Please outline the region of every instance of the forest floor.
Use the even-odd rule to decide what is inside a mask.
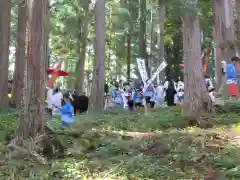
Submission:
[[[99,115],[87,115],[79,116],[71,128],[72,129],[64,130],[59,129],[59,120],[49,120],[47,123],[48,130],[46,136],[52,149],[41,148],[37,140],[31,140],[25,143],[25,149],[29,154],[24,159],[19,157],[9,156],[9,149],[7,145],[13,137],[17,122],[17,113],[11,111],[3,110],[0,113],[0,179],[29,180],[73,180],[77,179],[96,180],[192,180],[219,180],[223,179],[240,180],[240,153],[238,135],[240,135],[240,114],[233,112],[222,112],[215,114],[208,114],[202,118],[209,120],[212,126],[207,128],[188,127],[187,122],[181,117],[179,108],[161,108],[155,109],[148,117],[141,113],[115,112],[109,112]]]

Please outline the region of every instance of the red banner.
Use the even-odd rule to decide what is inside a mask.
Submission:
[[[47,84],[49,88],[53,88],[54,87],[54,83],[57,77],[57,74],[52,74],[50,79],[49,77],[48,83],[49,84]],[[60,60],[60,61],[54,64],[53,66],[53,70],[58,71],[62,68],[61,67],[63,60]]]

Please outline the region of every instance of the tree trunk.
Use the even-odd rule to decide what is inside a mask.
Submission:
[[[205,107],[205,103],[209,104],[210,100],[206,88],[205,88],[203,72],[203,67],[201,59],[201,53],[200,34],[200,30],[199,19],[196,13],[187,12],[183,15],[182,19],[183,23],[183,39],[184,61],[184,79],[185,87],[184,94],[184,103],[183,112],[185,117],[194,118],[195,120],[199,120],[201,114]]]
[[[173,60],[171,64],[175,67],[172,68],[173,77],[175,80],[179,78],[180,77],[182,81],[183,77],[181,72],[183,69],[178,65],[182,63],[183,56],[182,58],[182,53],[178,53],[182,50],[182,46],[180,42],[182,42],[182,35],[179,31],[179,33],[177,33],[173,36],[172,41],[173,41],[172,50]]]
[[[105,50],[106,30],[106,15],[105,4],[105,0],[98,0],[96,3],[95,9],[96,23],[96,36],[95,53],[95,57],[96,61],[95,62],[93,76],[93,80],[91,90],[91,94],[90,98],[89,107],[90,111],[102,111],[104,107],[104,92],[105,72],[105,63],[106,57]]]
[[[235,55],[235,52],[233,44],[233,26],[232,22],[233,18],[233,11],[232,0],[214,0],[212,1],[213,9],[214,26],[213,29],[213,38],[215,46],[214,50],[215,58],[215,71],[216,85],[216,89],[219,89],[220,86],[222,81],[221,66],[221,61],[225,60],[229,62],[230,58]]]
[[[23,95],[24,72],[25,68],[26,56],[25,40],[26,36],[27,14],[27,5],[26,0],[22,0],[20,4],[19,5],[18,14],[18,18],[17,37],[16,44],[15,65],[15,69],[13,79],[13,91],[12,102],[15,107],[16,105],[16,108],[20,108]]]
[[[44,49],[45,51],[44,42],[46,30],[45,27],[45,21],[44,23],[46,9],[47,0],[29,0],[28,3],[28,56],[26,66],[24,89],[24,107],[22,111],[19,127],[19,135],[25,137],[23,138],[35,137],[39,134],[43,133],[45,124],[44,121],[44,84],[45,86],[44,79],[45,64],[44,62],[45,56]]]
[[[85,73],[84,75],[86,57],[87,43],[88,32],[89,20],[88,15],[89,17],[89,4],[86,4],[86,7],[84,8],[85,12],[85,16],[84,23],[82,25],[81,43],[81,44],[79,60],[77,64],[76,71],[76,83],[75,87],[79,92],[83,92],[84,90],[84,79]]]
[[[163,59],[165,55],[164,42],[164,27],[165,13],[166,15],[165,11],[165,7],[162,3],[161,5],[161,1],[159,0],[159,31],[160,29],[158,40],[159,40],[158,45],[159,43],[159,53],[157,61],[158,62],[158,66],[159,66],[161,62],[160,58],[163,57]],[[157,83],[159,84],[160,82],[160,78],[163,81],[166,74],[165,70],[161,71],[157,78]]]
[[[130,81],[131,77],[131,44],[132,38],[130,32],[129,32],[127,36],[127,77],[128,83]]]
[[[126,56],[127,74],[127,79],[129,83],[131,79],[131,58],[132,54],[131,53],[132,49],[131,45],[132,41],[132,23],[130,22],[128,22],[129,25],[127,37],[126,37],[127,39]],[[132,1],[130,0],[126,0],[125,3],[125,7],[127,3],[128,6],[127,7],[130,13],[132,12]]]
[[[236,37],[235,42],[235,49],[238,54],[239,57],[240,53],[240,0],[235,0],[234,9],[234,14],[235,12],[234,17],[235,17],[234,21],[234,25],[235,39]]]
[[[140,27],[139,40],[139,44],[140,58],[145,59],[146,67],[148,75],[149,75],[150,71],[149,72],[148,55],[146,49],[146,0],[140,0]]]
[[[44,40],[43,44],[44,50],[44,62],[45,66],[44,64],[45,72],[44,70],[45,75],[44,76],[45,80],[43,81],[47,82],[48,78],[48,74],[46,72],[47,69],[49,69],[50,61],[50,54],[49,50],[50,52],[49,43],[49,34],[50,28],[49,30],[50,24],[49,25],[50,21],[50,12],[49,14],[50,9],[49,0],[47,0],[47,3],[45,5],[44,12],[45,16],[44,21],[45,25]]]
[[[147,60],[148,61],[149,71],[149,77],[151,77],[153,73],[152,70],[153,65],[154,67],[153,62],[153,48],[155,47],[154,38],[155,34],[154,36],[154,30],[155,26],[153,22],[153,7],[151,7],[150,24],[151,24],[150,27],[150,33],[149,31],[150,35],[149,33],[150,39],[150,47],[149,56]],[[156,64],[155,67],[157,66]]]
[[[235,0],[234,3],[234,34],[235,40],[234,42],[236,54],[239,56],[240,54],[240,0]],[[238,64],[237,70],[237,74],[238,76],[237,75],[238,84],[240,84],[240,67]]]
[[[107,51],[108,55],[107,53],[106,66],[106,82],[110,82],[112,77],[111,77],[110,73],[111,75],[111,55],[112,51],[111,53],[112,48],[111,50],[112,44],[112,33],[115,33],[111,31],[110,31],[108,36],[110,37],[107,37],[108,41],[107,42],[107,47],[108,45]],[[108,18],[108,23],[107,21],[108,26],[107,29],[111,29],[112,27],[112,18],[111,16],[112,12],[110,8],[108,14],[107,20]],[[113,37],[115,37],[114,34]]]
[[[0,3],[0,50],[0,73],[0,90],[1,94],[0,99],[0,107],[7,107],[9,106],[8,97],[8,74],[9,56],[9,52],[10,36],[10,32],[11,12],[11,1],[9,0],[1,0]]]

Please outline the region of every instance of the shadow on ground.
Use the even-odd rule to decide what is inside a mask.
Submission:
[[[203,179],[209,180],[228,179],[240,179],[240,157],[238,147],[238,137],[240,117],[237,113],[223,113],[207,115],[202,117],[211,121],[213,125],[213,128],[204,129],[193,127],[187,127],[187,123],[180,115],[180,109],[163,108],[161,109],[156,109],[148,116],[144,116],[141,112],[131,114],[123,112],[109,112],[99,115],[91,115],[79,116],[70,129],[63,130],[59,130],[59,120],[50,120],[47,122],[48,132],[46,135],[45,144],[48,140],[48,145],[45,150],[37,151],[46,159],[47,163],[43,165],[35,161],[30,157],[22,164],[8,164],[4,169],[5,176],[15,175],[16,179],[20,177],[27,179],[31,175],[33,179],[37,177],[41,177],[41,179],[75,179],[79,177],[91,180],[129,179],[144,180],[168,179],[172,180]]]

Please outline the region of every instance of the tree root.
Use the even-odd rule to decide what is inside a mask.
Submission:
[[[25,157],[30,157],[32,158],[40,164],[45,165],[47,164],[47,162],[45,158],[43,157],[38,153],[37,154],[37,149],[40,149],[33,141],[29,142],[22,139],[23,138],[16,137],[16,138],[12,140],[12,141],[7,147],[11,150],[10,155],[11,158],[22,159],[27,158]]]
[[[186,119],[188,122],[188,126],[192,127],[195,126],[202,128],[209,128],[213,127],[213,125],[208,119],[204,119],[200,117],[201,118],[191,117],[187,117]]]
[[[81,137],[84,133],[85,132],[73,132],[75,131],[72,132],[68,131],[70,132],[66,131],[56,131],[58,132],[54,132],[53,134],[60,135],[71,136],[69,137],[77,138]]]

